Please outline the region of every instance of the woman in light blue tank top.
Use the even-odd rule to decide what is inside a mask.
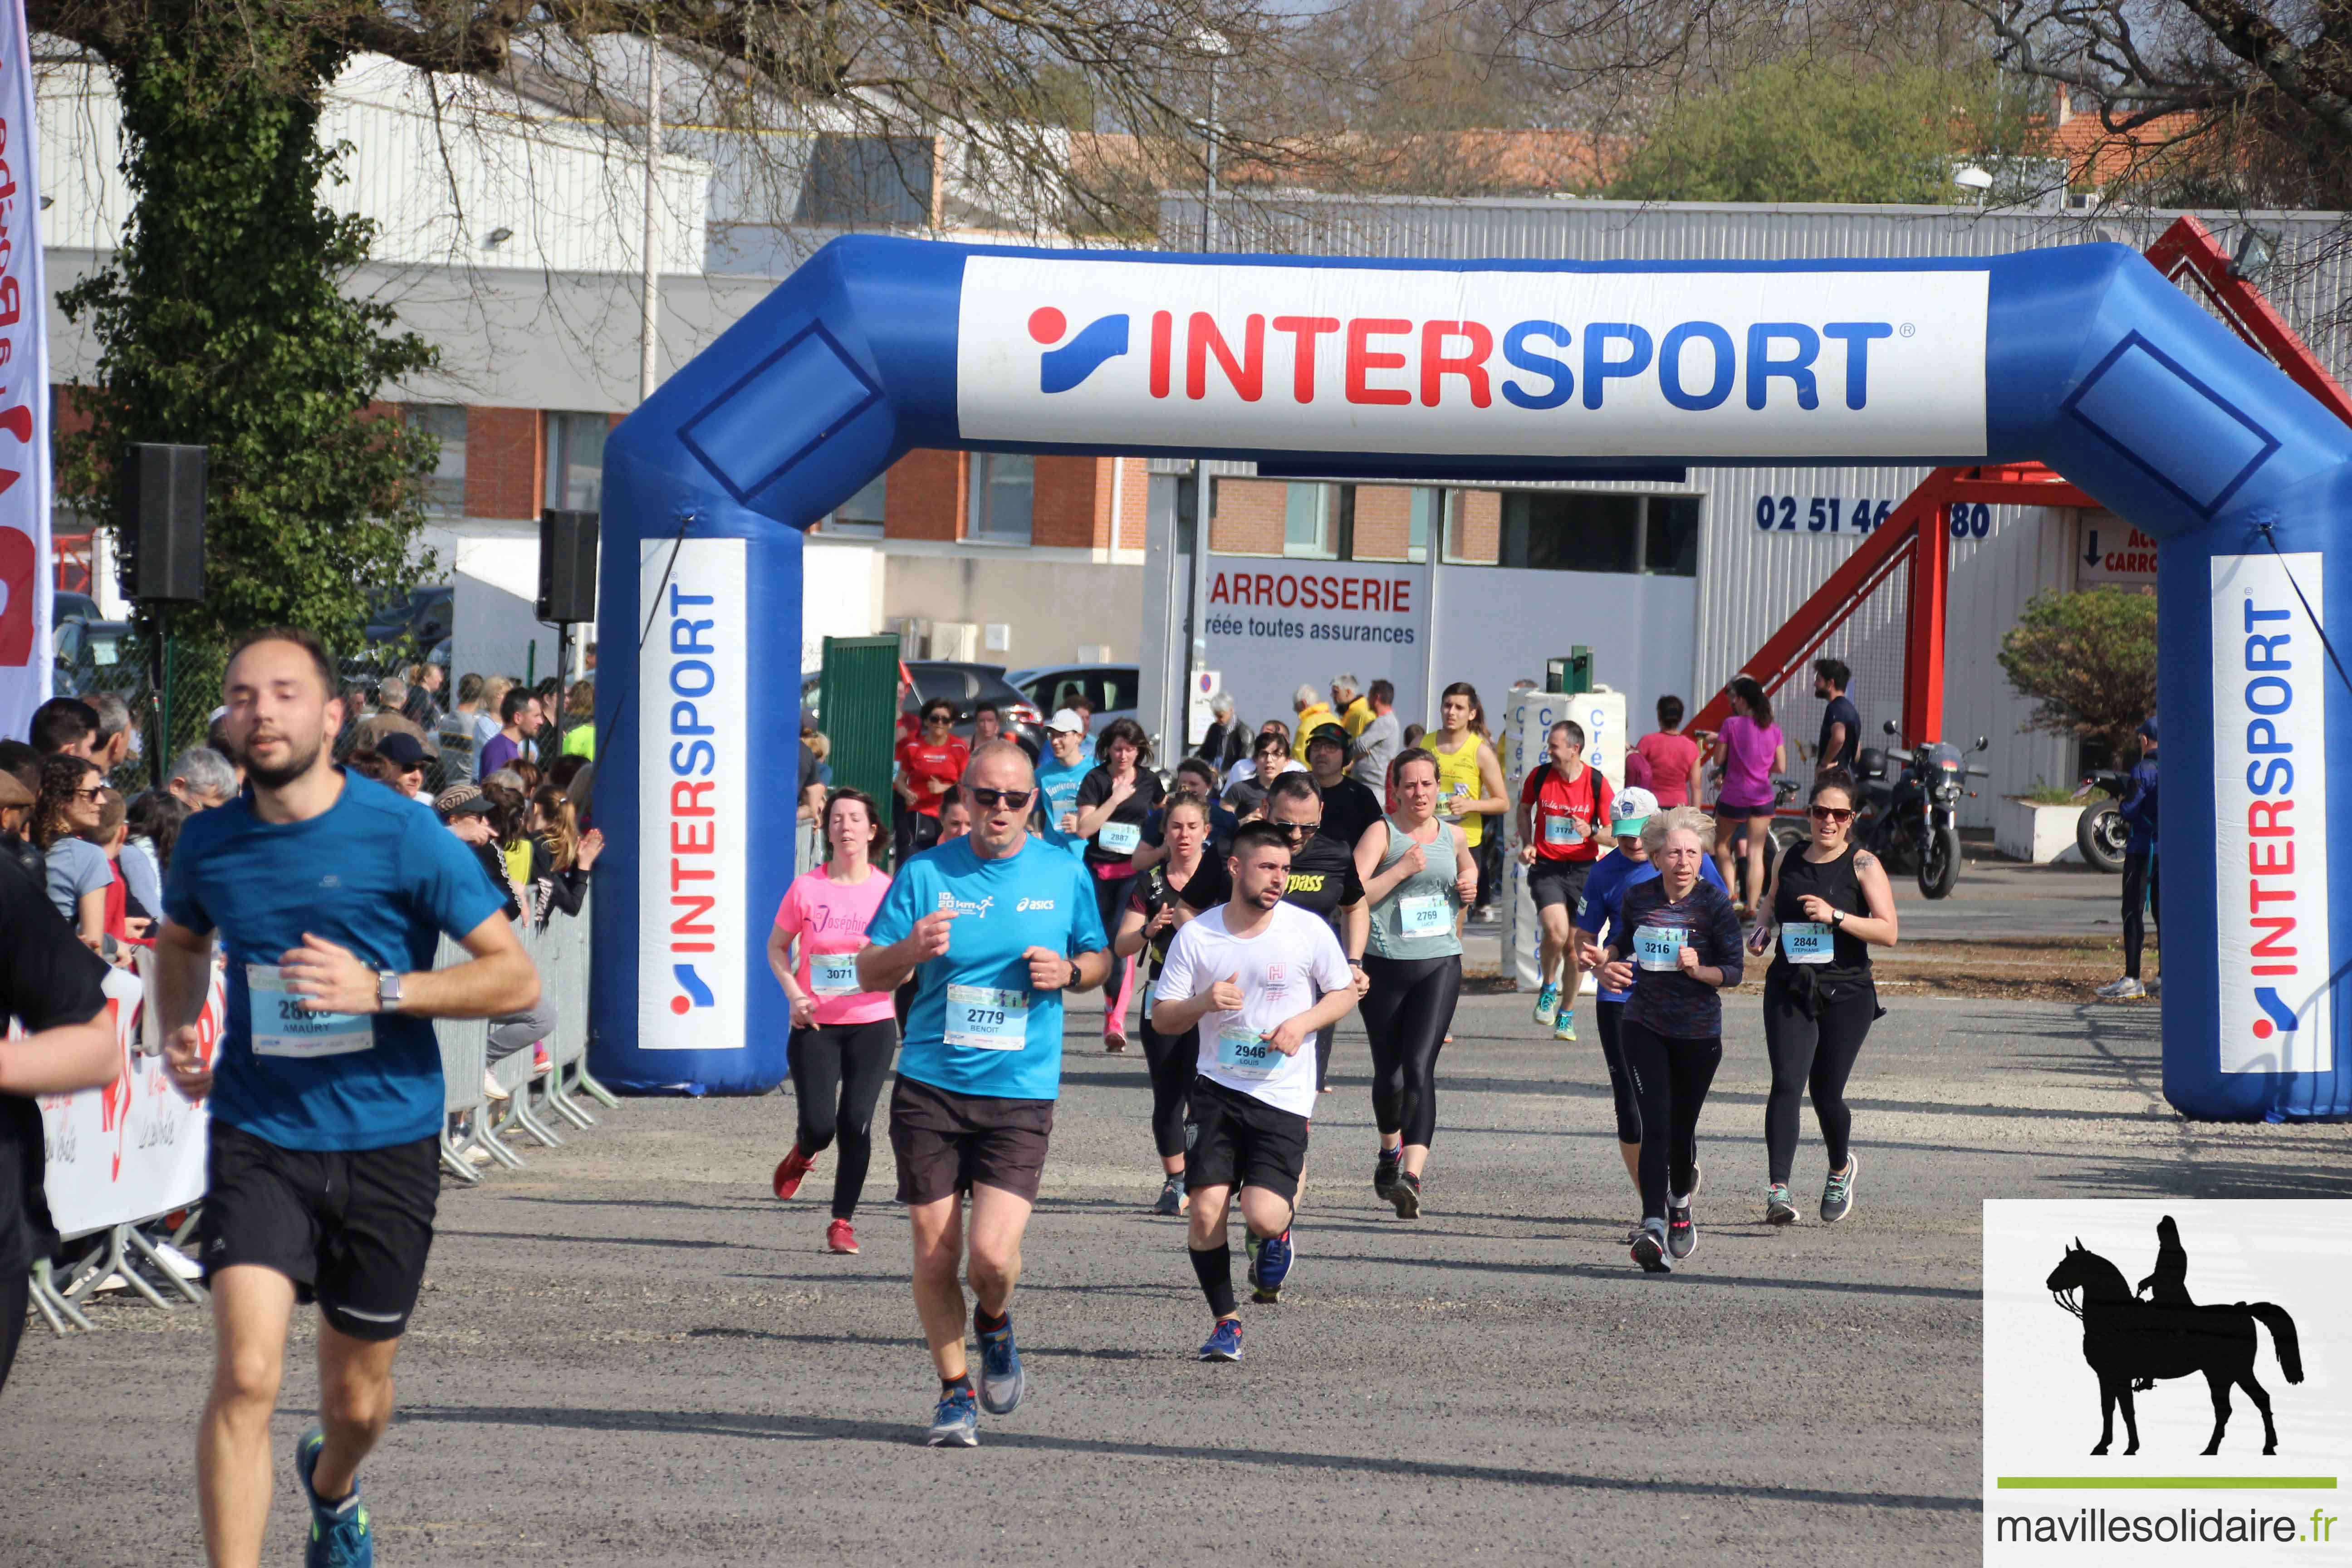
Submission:
[[[1367,830],[1356,847],[1356,865],[1370,913],[1366,952],[1357,956],[1370,984],[1360,1005],[1373,1059],[1373,1104],[1381,1141],[1374,1188],[1405,1219],[1421,1213],[1422,1178],[1435,1122],[1434,1068],[1461,992],[1461,952],[1455,916],[1477,892],[1475,864],[1459,829],[1436,818],[1438,762],[1428,751],[1417,748],[1402,752],[1390,766],[1390,786],[1399,809]]]

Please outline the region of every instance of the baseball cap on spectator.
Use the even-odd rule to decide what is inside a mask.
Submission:
[[[1659,803],[1652,791],[1638,785],[1629,785],[1616,793],[1612,808],[1612,833],[1618,837],[1633,837],[1641,833],[1648,818],[1659,809]]]
[[[1326,722],[1317,726],[1307,738],[1306,745],[1309,752],[1318,743],[1328,743],[1335,745],[1339,749],[1343,764],[1351,758],[1353,746],[1352,739],[1342,725],[1335,722]]]
[[[426,767],[428,759],[421,742],[415,735],[394,730],[380,737],[374,747],[377,754],[393,763],[400,772],[419,771]]]
[[[467,815],[487,815],[495,808],[478,785],[467,783],[450,786],[434,798],[435,810],[444,822]]]
[[[1070,732],[1083,735],[1087,731],[1087,722],[1074,709],[1065,707],[1056,710],[1047,721],[1045,727],[1050,732]]]

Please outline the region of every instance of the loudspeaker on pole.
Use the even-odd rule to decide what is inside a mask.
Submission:
[[[121,479],[122,501],[121,585],[126,597],[138,601],[195,602],[204,598],[204,545],[207,452],[202,446],[132,442],[126,448]]]
[[[600,515],[596,511],[548,509],[541,512],[537,614],[542,621],[569,624],[593,622],[595,618],[595,583]]]

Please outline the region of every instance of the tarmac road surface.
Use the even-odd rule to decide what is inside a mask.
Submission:
[[[1858,1210],[1838,1228],[1810,1222],[1825,1163],[1809,1120],[1796,1182],[1809,1222],[1778,1233],[1759,1224],[1765,1069],[1753,1003],[1733,1004],[1726,1063],[1706,1116],[1698,1253],[1670,1279],[1640,1275],[1622,1243],[1633,1213],[1587,1004],[1583,1046],[1539,1038],[1523,996],[1468,997],[1446,1057],[1426,1218],[1403,1224],[1372,1198],[1365,1047],[1350,1025],[1316,1132],[1297,1269],[1282,1306],[1251,1309],[1243,1365],[1195,1363],[1207,1322],[1177,1223],[1144,1213],[1158,1186],[1140,1054],[1100,1055],[1097,1014],[1075,1016],[1066,1093],[1015,1313],[1033,1389],[1014,1415],[985,1418],[977,1451],[927,1451],[917,1441],[936,1389],[915,1329],[887,1142],[877,1157],[855,1258],[822,1251],[831,1155],[789,1208],[768,1196],[768,1172],[791,1138],[790,1100],[635,1101],[520,1171],[445,1194],[429,1283],[399,1365],[400,1419],[362,1475],[383,1563],[730,1564],[1331,1563],[1920,1563],[1979,1560],[1979,1199],[1997,1196],[2352,1194],[2346,1128],[2189,1126],[2160,1101],[2156,1009],[1896,999],[1856,1070]],[[196,1562],[191,1433],[209,1368],[206,1320],[108,1300],[100,1332],[56,1341],[36,1322],[0,1412],[0,1563]],[[282,1468],[268,1560],[298,1562],[301,1522],[288,1455],[312,1405],[308,1328],[299,1332],[276,1433]]]

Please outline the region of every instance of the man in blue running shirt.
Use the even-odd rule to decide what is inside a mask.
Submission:
[[[433,1018],[480,1018],[534,1007],[540,980],[478,860],[427,807],[333,763],[330,747],[343,721],[331,661],[310,632],[277,627],[246,636],[225,673],[226,730],[249,785],[235,801],[189,819],[171,861],[156,950],[155,1005],[167,1036],[166,1068],[185,1098],[211,1100],[207,1182],[198,1251],[212,1290],[216,1368],[199,1428],[197,1460],[202,1527],[213,1568],[257,1565],[272,1497],[268,1426],[277,1407],[291,1317],[297,1302],[317,1302],[320,1423],[297,1444],[296,1470],[313,1513],[305,1558],[311,1568],[362,1568],[372,1562],[372,1527],[358,1497],[357,1468],[387,1427],[393,1410],[392,1364],[422,1281],[436,1214],[445,1089]],[[228,961],[228,1026],[208,1062],[194,1026],[211,978],[216,937]],[[471,960],[436,973],[432,964],[442,934],[461,942]]]
[[[941,1384],[929,1444],[976,1445],[978,1413],[965,1352],[961,1269],[967,1249],[982,1366],[976,1404],[1003,1415],[1018,1405],[1025,1385],[1009,1317],[1024,1233],[1037,1194],[1061,1078],[1064,993],[1101,986],[1112,967],[1090,880],[1079,858],[1028,834],[1037,787],[1031,763],[1019,746],[1000,741],[972,756],[959,793],[972,813],[972,832],[907,860],[872,921],[857,962],[860,990],[887,992],[917,978],[891,1103],[890,1135],[913,1235],[915,1302]],[[971,1194],[968,1250],[961,1195]]]

